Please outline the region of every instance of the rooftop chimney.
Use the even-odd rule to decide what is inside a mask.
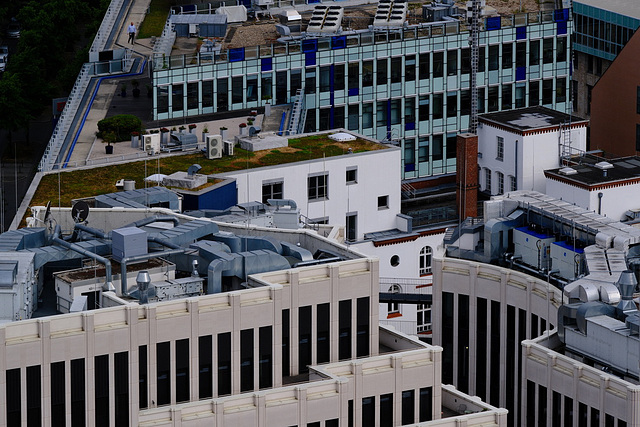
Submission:
[[[457,135],[456,194],[457,210],[459,218],[463,220],[469,217],[477,217],[478,168],[477,160],[478,154],[478,135],[467,133]]]

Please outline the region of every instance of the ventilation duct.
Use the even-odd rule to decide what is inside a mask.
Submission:
[[[635,290],[637,283],[634,273],[630,270],[626,270],[621,273],[616,285],[620,291],[621,297],[622,298],[616,308],[616,313],[619,319],[623,319],[631,313],[638,311],[632,299],[634,290]]]

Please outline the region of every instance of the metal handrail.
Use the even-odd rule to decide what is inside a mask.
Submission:
[[[119,14],[125,0],[112,0],[106,12],[90,49],[90,52],[99,52],[105,49],[107,41]]]

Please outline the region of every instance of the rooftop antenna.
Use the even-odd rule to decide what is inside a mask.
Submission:
[[[81,200],[75,203],[72,208],[71,215],[75,223],[80,223],[85,222],[88,216],[89,212],[89,206],[87,202]]]

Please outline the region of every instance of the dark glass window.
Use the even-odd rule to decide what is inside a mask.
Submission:
[[[217,80],[217,89],[216,93],[217,99],[217,111],[221,112],[228,110],[228,78],[222,78]]]
[[[379,85],[385,85],[388,83],[387,78],[388,80],[387,69],[387,60],[386,58],[384,59],[379,59],[377,60],[376,69],[376,84]]]
[[[517,42],[516,45],[516,67],[526,67],[526,42]]]
[[[375,399],[376,398],[373,396],[362,398],[362,426],[371,426],[375,425]]]
[[[380,427],[393,427],[393,394],[384,394],[380,396]]]
[[[258,75],[252,75],[247,77],[246,82],[246,102],[258,101]]]
[[[246,329],[240,331],[240,384],[241,392],[250,391],[254,389],[254,374],[253,370],[254,358],[254,333],[253,329]]]
[[[476,369],[476,385],[475,394],[483,399],[483,401],[486,401],[486,387],[487,379],[486,375],[487,351],[487,300],[483,298],[477,298],[476,301],[477,306],[476,317],[476,346],[477,350]]]
[[[358,89],[360,86],[360,80],[359,63],[348,63],[348,89]]]
[[[442,382],[446,384],[453,384],[453,354],[454,348],[453,344],[454,330],[454,305],[453,294],[449,292],[442,292],[442,344],[443,348],[442,355]],[[421,391],[421,417],[420,421],[423,421],[422,416],[422,389]],[[435,147],[435,136],[434,134],[434,149]]]
[[[213,80],[207,80],[202,82],[202,107],[205,108],[214,106],[213,93],[214,93],[213,88]]]
[[[488,88],[488,110],[489,112],[493,112],[498,111],[499,107],[499,86],[492,86]]]
[[[429,109],[429,96],[427,95],[421,95],[419,98],[419,107],[418,112],[419,116],[418,117],[421,122],[430,120],[429,119],[430,112]]]
[[[471,111],[471,90],[467,89],[460,91],[460,114],[463,115],[469,115]]]
[[[127,351],[114,354],[114,368],[115,390],[115,424],[118,426],[129,426],[129,356]]]
[[[499,69],[499,45],[491,45],[493,46],[489,46],[489,71],[494,71]]]
[[[330,78],[331,66],[322,66],[324,67],[320,67],[319,76],[319,86],[320,92],[326,92],[330,91]]]
[[[75,359],[71,361],[71,423],[73,427],[81,427],[85,426],[85,359]]]
[[[312,94],[316,92],[316,75],[315,68],[307,68],[305,71],[305,94]]]
[[[351,130],[358,130],[359,126],[359,106],[360,105],[357,104],[353,105],[349,105],[348,108],[348,129]]]
[[[244,96],[244,89],[243,76],[237,77],[232,77],[232,103],[236,104],[237,103],[242,103],[244,99],[243,94]]]
[[[405,57],[405,82],[412,81],[414,81],[416,76],[416,59],[415,55],[409,55]]]
[[[415,394],[414,390],[407,390],[402,392],[402,425],[413,424],[415,421]]]
[[[457,139],[456,134],[447,134],[446,145],[446,158],[449,159],[456,159],[457,143]]]
[[[187,83],[187,109],[198,109],[199,100],[198,99],[198,82],[194,82],[190,83]]]
[[[561,427],[562,421],[562,397],[560,393],[553,391],[552,394],[552,427]]]
[[[170,343],[168,342],[156,343],[157,369],[157,398],[156,400],[158,405],[170,404]]]
[[[356,316],[357,328],[356,357],[369,356],[369,344],[370,314],[369,297],[362,297],[357,299],[357,305]]]
[[[139,384],[139,408],[147,408],[148,404],[148,367],[147,362],[148,358],[147,351],[147,347],[147,345],[139,346],[138,356]]]
[[[296,70],[292,70],[290,73],[290,96],[295,96],[298,90],[302,88],[302,70],[298,69]],[[286,72],[284,72],[284,73],[286,77]]]
[[[433,55],[433,77],[443,77],[444,73],[444,52],[434,52]]]
[[[282,373],[283,377],[290,376],[290,313],[289,309],[283,309],[282,312]]]
[[[458,343],[458,377],[457,388],[464,393],[468,393],[469,374],[469,296],[460,294],[458,297],[458,331],[457,335]],[[451,140],[447,137],[447,148],[451,142],[455,148],[455,135]]]
[[[513,66],[513,43],[506,43],[502,45],[502,68],[505,69],[511,69]]]
[[[530,40],[529,51],[529,65],[532,66],[539,65],[540,53],[540,41],[538,40],[532,40],[531,42]]]
[[[490,369],[489,378],[491,378],[490,385],[490,403],[495,406],[500,406],[500,396],[500,352],[502,345],[500,339],[500,301],[491,301],[491,326],[490,363]]]
[[[312,318],[311,314],[312,308],[311,306],[304,306],[299,308],[298,318],[299,322],[298,326],[299,336],[299,341],[298,348],[299,352],[298,356],[299,364],[299,373],[308,372],[308,367],[311,363],[311,332]]]
[[[184,84],[172,84],[172,109],[174,112],[178,111],[182,111],[184,108]]]
[[[448,51],[447,52],[447,75],[449,76],[453,76],[457,74],[457,57],[458,51],[456,50],[450,50]]]
[[[10,369],[6,371],[6,397],[7,425],[12,426],[21,425],[21,385],[20,368],[15,369]]]
[[[407,138],[404,142],[404,163],[407,164],[415,163],[415,140],[412,138]]]
[[[339,359],[342,360],[351,358],[351,328],[352,306],[351,300],[344,300],[339,302],[339,317],[338,321],[339,333],[338,345]]]
[[[539,81],[530,81],[529,84],[529,106],[534,106],[539,105],[540,100],[539,87]]]
[[[272,386],[272,326],[259,327],[259,388],[267,388]]]
[[[66,423],[65,396],[65,361],[51,363],[51,426],[56,427],[60,426],[65,427]]]
[[[270,74],[268,75],[262,75],[261,80],[261,97],[263,100],[270,99],[273,97],[272,86],[272,75]]]
[[[419,79],[429,79],[430,77],[430,54],[429,52],[419,53]]]
[[[531,427],[535,426],[535,412],[536,408],[535,403],[536,399],[535,392],[535,383],[527,379],[527,401],[526,422],[527,426]]]
[[[109,414],[109,409],[110,405],[109,398],[109,355],[101,355],[95,357],[94,362],[95,386],[95,425],[108,427],[110,425]]]
[[[414,123],[415,121],[415,98],[413,97],[406,97],[404,100],[404,116],[405,124],[410,123]]]
[[[329,362],[330,358],[330,303],[324,303],[322,304],[318,304],[317,309],[317,349],[316,347],[317,355],[317,363],[324,363]]]
[[[167,113],[169,108],[169,86],[159,86],[156,88],[157,106],[157,113]]]
[[[457,107],[457,98],[458,92],[449,92],[447,95],[447,117],[456,117],[458,108]]]
[[[566,96],[567,90],[566,83],[567,81],[565,77],[561,77],[556,79],[556,103],[565,102],[567,97]]]
[[[442,134],[437,135],[433,135],[432,138],[433,143],[432,146],[432,160],[436,161],[437,160],[443,160],[444,150],[444,138]]]
[[[335,65],[334,70],[334,90],[338,91],[346,89],[345,88],[345,65],[343,64],[338,64],[340,65]]]
[[[543,40],[543,62],[544,64],[548,64],[553,63],[554,57],[553,45],[554,39],[552,38],[547,38]]]
[[[353,427],[354,425],[354,402],[353,400],[349,400],[348,403],[348,427]]]
[[[519,344],[516,340],[515,331],[516,323],[516,311],[515,307],[511,305],[507,305],[507,325],[506,358],[507,368],[505,374],[507,387],[509,387],[514,391],[506,394],[506,406],[509,411],[508,422],[510,425],[514,425],[514,417],[515,407],[515,397],[517,385],[514,384],[515,378],[515,352],[519,350]]]
[[[368,129],[373,127],[373,104],[371,103],[366,103],[362,105],[362,125],[363,129]]]
[[[567,59],[567,37],[558,37],[556,40],[556,61],[559,62],[565,62]]]
[[[547,80],[543,80],[542,87],[542,104],[546,105],[554,103],[553,102],[553,82],[552,78]]]
[[[283,199],[283,181],[278,181],[276,182],[262,183],[262,203],[268,203],[268,199]]]
[[[308,177],[308,199],[311,200],[323,199],[328,197],[328,174],[323,174],[325,175],[320,175]]]
[[[579,401],[578,406],[578,427],[587,427],[588,423],[588,406],[585,404]]]
[[[573,416],[574,412],[573,405],[573,399],[565,395],[564,400],[564,425],[567,426],[573,426]],[[620,422],[619,420],[618,425],[618,427],[621,427]]]
[[[512,96],[513,98],[512,91],[512,84],[506,84],[502,85],[502,109],[504,110],[508,110],[512,108]]]
[[[468,48],[465,48],[461,49],[461,74],[469,74],[471,70],[471,64],[470,49]]]
[[[182,339],[176,341],[175,371],[176,379],[176,401],[179,402],[189,401],[190,397],[189,386],[189,362],[190,358],[189,345],[189,339]]]
[[[420,388],[419,403],[420,412],[419,417],[420,417],[419,421],[422,422],[427,421],[431,421],[433,416],[432,387]]]
[[[485,47],[481,47],[479,48],[478,67],[478,72],[484,72],[485,70],[485,51],[486,51]]]
[[[231,394],[231,333],[229,332],[218,334],[218,396],[228,395]]]
[[[199,398],[201,399],[213,397],[212,368],[212,335],[207,335],[205,336],[200,336],[198,340],[199,385]]]
[[[433,110],[432,113],[433,119],[442,119],[443,117],[443,96],[442,92],[437,94],[433,94],[433,107],[432,105]]]
[[[391,58],[391,83],[400,83],[402,79],[402,57],[394,57],[396,58]]]
[[[367,61],[363,61],[362,66],[363,73],[362,78],[362,86],[365,87],[369,87],[373,86],[374,77],[373,70],[373,63],[372,59]]]
[[[41,425],[41,417],[42,413],[41,402],[41,369],[40,365],[26,367],[27,393],[27,400],[26,404],[27,408],[27,426],[36,426],[36,427]]]

